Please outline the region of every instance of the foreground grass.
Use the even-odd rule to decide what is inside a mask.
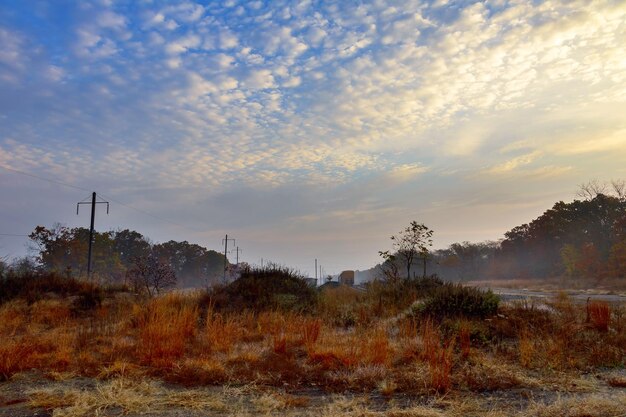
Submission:
[[[623,368],[626,358],[626,332],[624,307],[598,302],[578,306],[562,295],[544,304],[519,303],[499,307],[498,314],[484,318],[442,317],[433,319],[416,313],[419,309],[382,304],[379,298],[347,288],[339,288],[323,292],[316,315],[274,311],[217,311],[204,293],[170,294],[154,299],[142,299],[123,292],[111,294],[100,303],[86,305],[75,297],[41,297],[31,300],[17,298],[0,305],[0,380],[9,380],[36,369],[52,381],[50,387],[31,390],[28,395],[31,406],[55,410],[56,415],[70,416],[97,415],[104,411],[116,413],[158,413],[177,408],[227,415],[243,415],[276,412],[298,415],[396,415],[400,416],[525,415],[619,416],[618,410],[626,409]],[[96,385],[88,390],[66,383],[79,377],[94,380]],[[551,397],[535,402],[533,393],[552,392]],[[487,399],[492,394],[503,400],[495,405]],[[321,396],[331,395],[331,402],[319,402]],[[607,375],[589,380],[589,373]]]
[[[531,400],[523,408],[507,403],[506,397],[490,396],[467,397],[454,395],[419,398],[400,404],[394,400],[383,402],[366,395],[333,395],[322,397],[318,395],[292,395],[283,390],[254,386],[184,389],[168,387],[161,382],[146,379],[136,380],[116,378],[99,383],[89,390],[66,383],[52,383],[49,387],[30,390],[27,394],[31,408],[54,410],[52,416],[85,417],[96,415],[156,415],[160,416],[177,415],[205,415],[234,416],[270,415],[305,416],[373,416],[458,417],[472,415],[486,417],[514,416],[525,417],[561,416],[584,417],[623,416],[626,409],[626,393],[617,393],[611,396],[596,394],[580,396],[558,397],[549,401]]]

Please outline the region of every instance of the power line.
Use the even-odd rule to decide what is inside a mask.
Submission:
[[[148,216],[163,222],[169,223],[173,225],[191,230],[195,231],[198,229],[192,229],[191,227],[180,224],[152,214],[144,210],[137,208],[106,195],[99,193],[101,194],[97,194],[102,197],[118,204],[127,208],[131,209]]]
[[[70,184],[57,180],[46,178],[33,174],[19,170],[0,165],[0,168],[19,174],[51,183],[83,191],[91,192],[88,189]],[[136,211],[153,218],[163,222],[169,223],[173,225],[195,231],[198,230],[187,226],[183,225],[152,214],[144,210],[129,205],[109,196],[105,196],[104,194],[98,194],[104,198],[110,200],[120,205],[125,207]],[[85,200],[89,198],[88,196]]]
[[[34,178],[44,181],[76,189],[83,191],[89,191],[88,189],[77,186],[60,181],[42,177],[29,173],[15,169],[7,167],[3,165],[0,165],[0,168],[16,173]]]

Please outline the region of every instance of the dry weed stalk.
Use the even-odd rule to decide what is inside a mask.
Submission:
[[[610,321],[611,315],[611,310],[607,302],[601,301],[593,301],[589,302],[587,306],[588,316],[594,328],[599,331],[603,332],[607,332],[609,328]]]

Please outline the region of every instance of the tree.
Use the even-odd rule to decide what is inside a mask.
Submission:
[[[609,264],[610,272],[616,277],[622,278],[626,278],[626,239],[613,245],[611,249],[609,260]]]
[[[395,254],[391,254],[389,251],[379,252],[379,255],[387,261],[394,261],[399,258],[406,266],[407,274],[407,278],[411,277],[410,272],[414,261],[418,256],[423,259],[424,269],[424,277],[426,274],[426,263],[429,253],[429,249],[432,245],[432,239],[433,231],[423,224],[412,221],[410,225],[396,235],[391,236],[392,244]]]
[[[599,279],[602,273],[602,262],[600,254],[593,243],[585,243],[580,250],[580,256],[577,264],[577,268],[584,277]]]
[[[69,228],[58,224],[49,229],[43,226],[37,226],[29,236],[31,240],[39,250],[37,261],[44,270],[79,276],[85,269],[87,261],[89,230],[85,228]],[[113,232],[95,232],[93,238],[92,262],[94,274],[112,280],[119,279],[123,274],[123,268],[119,255],[114,249]]]
[[[176,284],[176,275],[171,266],[160,260],[152,254],[147,256],[137,257],[133,260],[134,266],[128,270],[126,275],[128,280],[132,285],[136,291],[144,290],[151,296],[158,294],[165,289],[172,287]]]
[[[196,244],[192,244],[186,241],[181,242],[169,241],[160,244],[154,245],[153,252],[161,261],[170,265],[175,272],[179,282],[179,286],[186,287],[195,287],[202,286],[217,282],[218,277],[224,272],[224,255],[205,248]],[[226,262],[228,268],[230,263]]]
[[[563,246],[560,253],[563,265],[565,269],[567,276],[571,278],[575,276],[577,271],[577,267],[579,260],[580,256],[575,246],[571,244],[567,244]]]
[[[119,254],[120,260],[124,267],[128,268],[132,267],[133,259],[138,257],[147,256],[150,254],[151,246],[150,242],[142,234],[126,229],[124,230],[119,230],[115,232],[113,240],[114,242],[113,246],[115,251]]]

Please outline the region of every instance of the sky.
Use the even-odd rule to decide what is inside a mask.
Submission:
[[[38,225],[89,226],[87,206],[76,216],[76,204],[94,191],[112,203],[109,214],[99,205],[96,218],[96,230],[135,229],[154,241],[185,240],[219,251],[226,233],[241,249],[240,259],[255,265],[270,259],[313,275],[315,257],[327,273],[369,268],[380,261],[377,251],[391,249],[390,237],[414,220],[433,229],[436,249],[454,242],[496,240],[513,227],[532,220],[559,200],[573,201],[578,185],[589,180],[626,179],[626,1],[592,0],[514,1],[415,0],[334,1],[230,0],[209,2],[130,0],[70,1],[3,0],[0,4],[0,234],[28,234]],[[0,235],[0,257],[23,256],[28,238]]]

